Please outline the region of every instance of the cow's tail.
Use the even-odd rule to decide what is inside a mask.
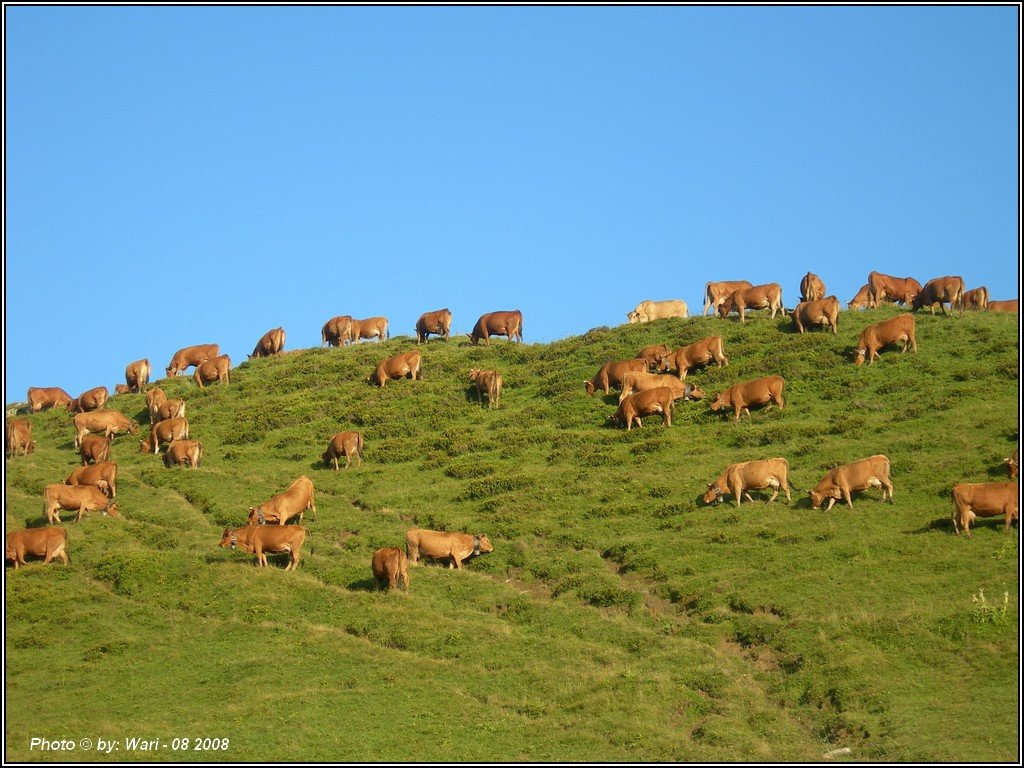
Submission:
[[[363,453],[364,439],[362,433],[358,431],[357,436],[357,450],[361,460]]]
[[[956,501],[956,494],[955,490],[956,486],[954,486],[951,496],[952,500],[952,520],[954,531],[957,535],[959,534],[958,515],[958,509]]]

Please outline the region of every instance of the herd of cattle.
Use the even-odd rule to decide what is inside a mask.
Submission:
[[[30,555],[69,563],[66,529],[61,526],[60,510],[77,512],[75,522],[94,510],[117,518],[116,490],[117,464],[109,459],[112,440],[118,433],[136,434],[140,425],[117,410],[106,408],[109,392],[101,385],[72,398],[61,388],[28,388],[29,412],[62,406],[73,414],[74,443],[82,462],[63,482],[45,485],[43,513],[48,526],[7,533],[5,556],[17,568]],[[609,419],[629,430],[644,417],[658,413],[669,428],[676,400],[702,400],[707,393],[685,379],[692,368],[730,365],[721,336],[711,336],[675,350],[663,344],[644,347],[634,359],[605,362],[584,388],[588,395],[620,389],[618,408]],[[307,510],[316,518],[313,482],[303,474],[281,493],[251,509],[245,526],[224,529],[219,546],[241,549],[255,555],[258,565],[267,567],[267,553],[288,553],[287,571],[296,569],[308,529],[301,524]],[[810,271],[800,282],[801,303],[788,313],[778,283],[755,286],[746,281],[708,282],[703,315],[715,310],[723,319],[736,312],[742,324],[749,309],[768,309],[772,316],[790,314],[799,333],[816,324],[838,333],[839,302]],[[915,280],[870,272],[867,283],[848,304],[850,310],[895,302],[912,308],[962,312],[966,309],[1017,312],[1017,301],[989,301],[986,287],[966,291],[961,277],[935,278],[923,286]],[[165,443],[164,464],[199,467],[203,452],[202,442],[190,439],[184,399],[169,399],[159,387],[149,388],[151,364],[145,359],[130,363],[114,393],[146,394],[150,425],[149,438],[140,442],[140,452],[156,455]],[[380,588],[409,585],[408,562],[417,563],[420,555],[446,560],[456,569],[470,556],[494,551],[486,535],[413,529],[406,533],[406,548],[384,547],[374,553],[370,567]],[[976,516],[1004,516],[1006,530],[1018,516],[1017,451],[1006,460],[1011,482],[961,483],[952,487],[954,530],[968,533]],[[889,458],[880,454],[833,468],[808,494],[815,510],[828,500],[827,512],[839,500],[852,507],[852,492],[879,486],[891,504],[893,495]],[[772,489],[771,503],[781,490],[791,502],[787,459],[779,458],[731,463],[707,489],[703,502],[711,504],[731,494],[737,507],[751,490]],[[771,375],[735,384],[713,397],[711,411],[731,409],[737,421],[751,406],[784,407],[784,378]],[[169,378],[194,366],[193,379],[200,388],[219,381],[228,386],[231,361],[214,343],[187,347],[177,351],[164,371]],[[881,348],[892,344],[917,351],[914,314],[904,314],[869,326],[860,334],[853,362],[873,364]],[[346,315],[330,318],[321,329],[322,346],[340,346],[366,339],[388,339],[388,321],[384,316],[359,320]],[[495,335],[522,342],[522,313],[517,310],[482,314],[469,336],[474,345]],[[381,360],[366,380],[382,388],[389,379],[420,378],[421,353],[416,349]],[[338,472],[340,457],[362,463],[363,436],[354,430],[334,434],[321,460]],[[644,301],[626,316],[631,324],[689,315],[685,301]],[[499,407],[502,378],[498,371],[473,369],[468,375],[481,406],[486,396],[489,408]],[[30,420],[16,417],[6,425],[7,458],[34,452]],[[448,308],[422,314],[416,325],[417,346],[432,334],[449,339],[452,315]],[[249,358],[277,355],[284,351],[285,329],[276,327],[261,337]]]

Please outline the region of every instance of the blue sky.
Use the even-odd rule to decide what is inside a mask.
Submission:
[[[121,384],[126,363],[146,356],[160,376],[175,349],[217,341],[237,366],[267,329],[284,326],[289,349],[319,346],[321,325],[333,315],[388,316],[393,335],[410,334],[420,313],[448,306],[457,332],[467,333],[483,311],[520,308],[527,342],[545,342],[626,321],[626,312],[645,299],[683,298],[699,315],[705,281],[730,279],[781,283],[787,306],[794,306],[803,273],[814,270],[845,304],[873,269],[920,279],[961,273],[969,287],[987,285],[993,298],[1016,297],[1019,272],[1018,6],[958,7],[158,7],[5,7],[5,402],[22,401],[28,386],[61,386],[73,396],[93,386]]]

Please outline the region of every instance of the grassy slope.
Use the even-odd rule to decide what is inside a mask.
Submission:
[[[206,445],[201,470],[166,469],[128,436],[115,440],[122,521],[93,516],[70,526],[72,567],[34,565],[7,575],[7,759],[65,759],[28,751],[28,738],[230,737],[227,753],[156,753],[156,759],[307,760],[814,760],[835,746],[850,746],[852,759],[932,761],[1017,760],[1018,536],[989,520],[978,523],[973,541],[951,535],[949,490],[954,482],[998,480],[1018,433],[1017,316],[970,314],[961,319],[918,315],[919,355],[886,352],[875,366],[858,369],[849,361],[859,329],[894,312],[843,313],[840,334],[792,334],[788,323],[755,316],[745,325],[706,318],[594,331],[550,345],[431,343],[424,347],[423,382],[394,381],[381,391],[363,383],[378,358],[411,347],[408,337],[346,349],[313,349],[240,365],[228,386],[199,391],[186,379],[160,382],[169,395],[186,397],[192,434]],[[707,403],[680,404],[670,430],[655,416],[630,433],[605,425],[616,397],[585,397],[582,384],[605,359],[629,357],[648,343],[680,344],[722,333],[732,365],[691,375],[709,394],[758,375],[781,373],[786,379],[786,410],[759,411],[739,424],[710,412]],[[252,568],[252,557],[216,547],[223,526],[242,524],[247,509],[304,473],[315,481],[319,518],[298,573]],[[401,544],[411,526],[487,532],[496,552],[470,561],[461,575],[435,566],[414,568],[410,594],[373,593],[369,562],[375,547]],[[7,462],[6,529],[40,524],[42,486],[62,480],[76,463],[68,414],[32,415],[38,452]],[[790,503],[703,507],[701,491],[729,462],[787,456],[797,491]],[[805,491],[834,465],[883,451],[891,458],[896,503],[883,505],[873,490],[828,513],[810,510]],[[363,467],[335,474],[318,460],[334,431],[362,429],[367,449]],[[470,399],[465,373],[473,366],[498,367],[506,379],[501,410],[487,412]],[[998,607],[1009,592],[1008,614],[986,616],[971,599],[981,590]],[[142,395],[114,397],[111,404],[145,422]]]

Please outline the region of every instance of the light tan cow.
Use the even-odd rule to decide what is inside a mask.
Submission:
[[[329,465],[333,463],[335,472],[339,470],[339,457],[344,456],[346,460],[345,469],[348,469],[353,455],[357,461],[357,467],[361,465],[361,457],[364,441],[362,434],[357,431],[343,431],[334,435],[322,457],[325,464]]]
[[[1018,313],[1018,299],[1014,299],[1010,300],[1003,300],[989,301],[987,307],[988,311],[997,312]]]
[[[719,317],[725,318],[733,311],[738,311],[740,318],[740,323],[745,322],[745,316],[747,309],[770,309],[770,316],[772,320],[780,310],[784,317],[787,313],[783,303],[781,286],[777,283],[769,283],[735,291],[718,306]]]
[[[676,370],[679,380],[685,380],[689,369],[699,366],[704,366],[714,361],[717,367],[728,366],[729,361],[724,351],[724,345],[722,336],[713,336],[704,338],[689,345],[679,348],[666,357],[664,363],[664,371]]]
[[[780,409],[784,408],[783,390],[785,382],[782,376],[771,375],[734,385],[725,391],[716,395],[715,399],[711,404],[711,410],[716,412],[731,407],[734,411],[736,420],[740,421],[741,411],[750,417],[749,405],[767,405],[766,410],[771,408],[773,404],[777,405]]]
[[[622,389],[619,399],[619,404],[632,394],[666,386],[673,391],[673,399],[700,400],[707,394],[697,386],[684,382],[673,376],[654,373],[635,373],[631,372],[625,374],[622,379]]]
[[[921,284],[915,279],[911,277],[900,278],[873,271],[868,274],[868,308],[878,308],[885,299],[904,305],[911,304],[922,288]]]
[[[129,392],[133,392],[140,393],[145,391],[150,381],[151,370],[151,366],[147,358],[129,363],[126,367],[125,372],[126,385]]]
[[[127,432],[132,435],[136,434],[139,425],[119,411],[111,409],[106,409],[77,414],[73,418],[75,433],[75,449],[80,448],[82,439],[89,433],[103,433],[106,437],[121,432]]]
[[[396,355],[385,359],[378,364],[374,372],[369,376],[367,380],[383,388],[389,379],[397,379],[405,377],[415,380],[421,379],[420,367],[421,363],[421,354],[417,349],[413,351]]]
[[[463,561],[472,556],[493,552],[493,547],[485,534],[474,535],[456,532],[444,532],[426,529],[410,529],[406,535],[406,553],[413,566],[418,564],[420,555],[436,559],[449,559],[449,569],[455,568],[461,570]]]
[[[44,557],[43,564],[48,564],[57,557],[65,565],[70,565],[70,558],[68,552],[68,534],[66,528],[31,528],[7,533],[5,539],[5,560],[13,561],[15,570],[21,565],[26,565],[25,556]]]
[[[189,436],[189,424],[186,418],[171,418],[160,421],[151,425],[149,439],[140,442],[140,453],[147,453],[158,454],[160,445],[164,443],[169,443],[175,440],[187,440]]]
[[[68,410],[74,413],[82,413],[99,410],[104,408],[109,398],[109,390],[104,386],[98,386],[83,392],[68,405]]]
[[[293,517],[298,516],[298,521],[301,525],[306,509],[311,510],[315,522],[317,518],[314,496],[314,487],[312,482],[307,476],[303,475],[298,478],[283,492],[275,495],[265,502],[255,507],[249,507],[248,524],[276,524],[283,526]]]
[[[848,303],[848,309],[855,310],[865,309],[870,306],[868,294],[869,286],[866,284],[860,288],[856,294]]]
[[[833,334],[837,334],[837,322],[840,310],[839,300],[833,295],[819,300],[799,303],[792,313],[794,323],[802,335],[806,327],[814,325],[821,325],[832,329]]]
[[[607,395],[612,387],[621,388],[623,377],[628,373],[648,373],[648,364],[642,357],[627,360],[605,362],[591,381],[584,381],[586,394],[591,397],[599,387],[603,390]]]
[[[495,370],[482,370],[474,368],[469,372],[469,377],[477,393],[478,401],[482,406],[482,399],[486,394],[489,409],[498,408],[503,381],[500,373]]]
[[[717,310],[720,304],[728,298],[731,294],[737,290],[745,289],[753,287],[749,281],[743,280],[739,281],[728,281],[710,282],[706,283],[705,292],[705,302],[702,316],[706,316],[710,310],[712,314]]]
[[[826,292],[826,287],[822,280],[814,273],[808,272],[801,281],[800,288],[801,302],[813,302],[825,298]]]
[[[118,467],[114,461],[103,461],[93,465],[82,466],[73,470],[65,480],[65,484],[73,486],[82,485],[88,485],[97,487],[106,495],[111,498],[116,497],[116,483]]]
[[[32,439],[32,424],[28,418],[15,418],[6,424],[6,445],[8,458],[12,458],[20,453],[23,457],[35,452],[36,443]]]
[[[161,405],[166,402],[168,398],[161,388],[156,387],[146,392],[146,399],[149,412],[150,424],[154,423],[159,420],[159,410]]]
[[[151,424],[174,418],[186,418],[186,405],[184,399],[165,399],[156,409],[155,413],[152,418]]]
[[[645,360],[648,365],[648,371],[653,365],[655,370],[665,370],[665,360],[672,352],[671,348],[665,344],[647,345],[639,351],[636,357]]]
[[[660,319],[675,318],[686,319],[688,315],[688,307],[684,300],[673,300],[655,301],[647,300],[642,302],[632,311],[626,314],[630,324],[651,322]]]
[[[168,445],[163,458],[165,466],[169,468],[175,465],[190,466],[197,469],[200,465],[204,448],[200,441],[180,439],[171,441]]]
[[[47,408],[58,407],[65,407],[69,408],[72,401],[71,396],[61,388],[57,387],[29,387],[27,391],[27,399],[31,412],[35,413]]]
[[[671,420],[675,399],[673,389],[668,386],[663,386],[630,395],[621,401],[616,412],[611,418],[612,423],[626,425],[627,431],[631,430],[633,422],[637,423],[638,427],[642,427],[641,417],[656,414],[663,415],[664,427],[671,427]]]
[[[395,589],[400,579],[404,581],[404,592],[409,590],[408,558],[406,554],[401,548],[395,547],[390,548],[380,548],[375,551],[371,563],[371,568],[378,589],[382,591],[386,588]]]
[[[426,342],[430,334],[441,335],[446,342],[449,338],[449,333],[452,320],[452,313],[446,308],[424,313],[416,322],[417,344]]]
[[[849,508],[853,508],[851,493],[873,487],[883,488],[882,501],[888,496],[890,503],[893,503],[893,485],[890,478],[890,461],[885,455],[879,454],[870,457],[839,466],[829,471],[821,481],[812,489],[808,491],[812,507],[817,510],[826,498],[829,503],[825,511],[830,511],[837,500],[845,500]]]
[[[289,526],[285,528],[250,524],[236,529],[225,528],[219,546],[234,549],[238,548],[256,555],[258,567],[268,567],[266,554],[289,553],[289,562],[285,570],[295,570],[299,564],[302,546],[309,530],[300,525]]]
[[[175,376],[180,372],[184,372],[189,366],[196,366],[219,355],[219,344],[204,344],[182,348],[175,353],[165,371],[167,376]]]
[[[485,345],[489,345],[489,339],[490,335],[506,336],[511,343],[517,340],[522,344],[523,338],[523,319],[521,310],[497,311],[481,315],[474,327],[473,331],[468,336],[475,347],[480,339],[484,339]]]
[[[206,384],[210,384],[222,380],[225,386],[229,384],[230,378],[229,373],[231,365],[231,361],[229,356],[225,354],[210,359],[196,366],[193,378],[202,390]]]
[[[773,502],[778,496],[780,489],[785,493],[787,502],[791,502],[790,483],[788,478],[789,466],[785,458],[777,457],[772,459],[741,462],[729,465],[714,482],[708,485],[703,501],[707,504],[721,500],[725,495],[732,494],[738,508],[741,504],[741,497],[745,496],[752,504],[753,500],[747,490],[770,488],[773,492],[767,503]]]
[[[82,461],[82,465],[85,466],[92,462],[97,464],[108,460],[113,439],[113,434],[103,436],[88,434],[82,437],[79,449],[79,454]]]
[[[878,351],[885,346],[891,344],[902,344],[901,354],[906,352],[908,344],[916,354],[917,348],[915,333],[915,320],[912,314],[903,314],[882,322],[867,326],[861,333],[858,340],[855,356],[855,364],[859,366],[863,364],[866,357],[869,365],[879,356]]]
[[[352,318],[349,314],[331,318],[322,326],[322,347],[330,345],[335,347],[342,346],[349,333],[349,328],[352,322]]]
[[[247,357],[249,359],[279,355],[284,349],[286,333],[282,326],[268,331],[259,339],[252,353]]]
[[[965,309],[982,310],[986,310],[988,305],[988,289],[984,285],[980,287],[966,291],[963,296],[963,302]]]
[[[1008,531],[1012,521],[1019,518],[1019,489],[1017,481],[1007,482],[961,483],[954,485],[952,490],[953,508],[953,524],[955,533],[959,534],[959,528],[962,527],[967,536],[971,538],[970,527],[977,517],[986,517],[1003,516],[1005,520],[1004,532]]]
[[[946,316],[945,302],[950,303],[950,313],[957,309],[961,317],[964,310],[963,297],[966,289],[963,278],[959,276],[946,276],[929,280],[911,302],[914,313],[924,307],[928,307],[933,315],[936,303]]]
[[[61,524],[60,510],[77,511],[75,522],[80,521],[86,512],[100,511],[105,515],[119,517],[117,504],[94,485],[77,485],[71,486],[62,484],[47,484],[44,489],[44,502],[43,513],[49,524]]]
[[[376,338],[380,341],[385,341],[388,337],[388,321],[386,317],[372,317],[360,320],[353,319],[349,325],[348,336],[348,340],[353,343],[357,343],[363,339],[371,339]]]

